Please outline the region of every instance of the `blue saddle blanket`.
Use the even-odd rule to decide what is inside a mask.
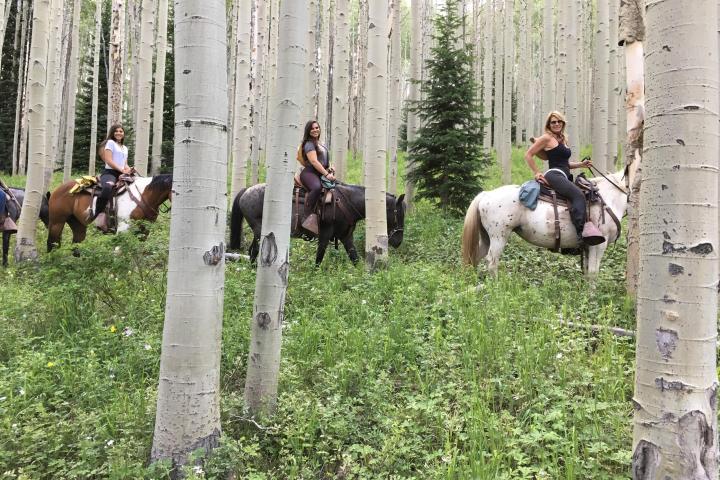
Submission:
[[[519,199],[523,205],[532,210],[536,208],[540,193],[541,188],[539,183],[535,180],[529,180],[522,184],[519,191]]]

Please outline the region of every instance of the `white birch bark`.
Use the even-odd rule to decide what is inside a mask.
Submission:
[[[349,110],[349,80],[350,58],[349,44],[350,28],[348,16],[349,12],[349,0],[335,0],[335,28],[333,54],[333,77],[332,130],[332,158],[335,165],[338,178],[345,181],[347,173],[347,163],[349,130],[348,126]]]
[[[29,50],[28,21],[30,0],[25,0],[21,2],[21,12],[18,14],[21,16],[20,39],[19,43],[20,49],[18,71],[17,75],[18,81],[18,88],[16,102],[15,127],[13,136],[12,173],[13,176],[19,174],[20,170],[20,157],[19,152],[20,136],[20,132],[25,130],[21,128],[26,117],[23,110],[27,88],[27,63],[26,58]],[[26,161],[23,156],[22,160],[23,166]]]
[[[511,183],[511,164],[512,142],[511,134],[512,120],[512,106],[513,76],[515,69],[514,40],[514,21],[513,17],[514,9],[514,0],[505,0],[504,11],[504,38],[503,42],[504,58],[503,76],[502,119],[502,135],[499,140],[501,156],[500,162],[502,171],[501,175],[503,184],[507,184]]]
[[[64,137],[65,141],[63,182],[69,181],[71,175],[74,141],[76,101],[76,95],[80,62],[80,52],[81,48],[79,42],[81,0],[74,0],[73,4],[72,27],[72,32],[70,45],[71,51],[70,55],[71,63],[68,74],[67,118]]]
[[[69,42],[63,42],[64,14],[62,0],[51,0],[50,5],[51,9],[50,36],[48,44],[47,73],[46,102],[46,133],[47,137],[46,146],[47,153],[44,177],[44,190],[48,189],[54,168],[59,162],[58,149],[61,110],[64,79],[62,73],[63,45]]]
[[[276,406],[281,344],[281,336],[289,268],[290,218],[292,191],[296,151],[304,123],[302,117],[307,77],[305,70],[306,52],[306,30],[310,14],[305,4],[283,1],[280,6],[280,31],[278,61],[277,95],[273,100],[277,117],[283,121],[269,129],[277,134],[278,140],[270,143],[272,150],[268,155],[268,173],[264,201],[260,251],[257,270],[255,296],[244,398],[250,413],[273,412]]]
[[[102,19],[102,1],[96,1],[95,20],[95,25],[93,43],[93,73],[91,115],[91,126],[89,160],[89,164],[88,175],[95,176],[97,153],[97,125],[99,101],[99,71],[100,51]]]
[[[363,156],[365,161],[364,177],[365,181],[366,241],[365,249],[367,266],[372,271],[388,263],[388,245],[386,207],[386,175],[385,168],[387,149],[386,127],[387,109],[387,4],[381,0],[368,0],[368,49],[366,78],[367,84],[367,102],[364,125],[373,127],[366,129],[365,151]]]
[[[332,132],[328,127],[329,123],[328,106],[330,63],[330,22],[331,4],[330,0],[322,0],[321,12],[321,21],[319,59],[319,76],[318,99],[318,118],[326,124],[326,140],[332,149]]]
[[[529,30],[526,17],[525,12],[530,1],[525,0],[525,2],[519,1],[518,6],[519,13],[518,18],[519,27],[517,37],[517,66],[516,85],[515,89],[516,93],[516,116],[515,129],[513,145],[523,145],[523,132],[525,112],[527,105],[527,97],[529,90],[527,83],[528,81],[528,69],[529,65],[527,47],[527,38],[529,34]]]
[[[549,112],[557,109],[555,97],[555,70],[554,66],[555,60],[553,44],[554,35],[553,10],[553,0],[544,0],[543,21],[543,59],[542,63],[543,67],[543,86],[542,90],[543,100],[543,111],[541,117],[547,115]]]
[[[613,172],[617,170],[616,166],[618,151],[618,115],[619,111],[618,102],[619,93],[618,70],[618,62],[619,58],[617,49],[619,0],[608,0],[609,8],[609,59],[608,82],[608,145],[607,149],[608,155],[608,162],[607,167],[608,171]]]
[[[21,101],[18,142],[18,157],[19,161],[18,168],[18,175],[26,175],[28,158],[27,149],[28,151],[29,109],[29,93],[30,87],[29,76],[29,72],[31,65],[31,60],[30,58],[31,48],[29,44],[25,56],[25,85]],[[31,36],[28,32],[28,45],[31,41]]]
[[[640,188],[642,176],[641,165],[641,155],[643,148],[643,132],[645,116],[644,55],[643,43],[645,36],[644,15],[645,0],[623,0],[621,5],[619,41],[624,48],[626,71],[626,96],[625,100],[626,118],[625,160],[630,188],[630,194],[628,203],[626,285],[626,289],[629,295],[634,297],[637,289],[639,273],[639,222]]]
[[[189,453],[198,448],[211,449],[217,445],[220,433],[220,357],[224,291],[224,244],[227,202],[227,115],[226,20],[224,0],[186,0],[175,4],[175,83],[176,87],[174,168],[173,173],[173,206],[171,218],[166,309],[161,356],[156,419],[151,460],[172,459],[174,464],[184,465]]]
[[[8,1],[6,5],[6,0],[0,0],[0,52],[3,51],[5,35],[9,15],[12,4],[12,0]],[[17,19],[18,17],[16,14],[16,30],[18,23]],[[1,70],[1,64],[0,67]]]
[[[264,123],[265,117],[260,113],[266,111],[267,100],[265,97],[267,93],[264,87],[265,63],[267,59],[268,33],[267,8],[267,0],[256,0],[255,6],[256,10],[255,58],[253,75],[252,94],[254,99],[253,112],[253,134],[251,144],[251,184],[257,184],[258,180],[261,152],[265,147],[264,143],[265,135]]]
[[[388,131],[387,142],[389,167],[389,171],[387,189],[389,193],[396,194],[397,190],[398,160],[398,129],[400,114],[400,105],[401,53],[400,48],[401,44],[400,39],[401,34],[400,27],[400,0],[391,0],[390,5],[391,12],[390,16],[391,22],[390,26],[391,30],[390,41],[390,71],[388,77]]]
[[[503,28],[505,12],[502,6],[502,0],[495,0],[495,15],[494,19],[496,35],[495,36],[495,58],[494,81],[493,124],[493,146],[496,152],[497,158],[502,170],[502,154],[503,142],[502,137],[503,115],[504,61],[504,43],[505,37]]]
[[[110,125],[122,122],[122,102],[123,96],[124,78],[125,6],[125,0],[112,0],[109,54],[109,90],[108,113],[107,117],[109,130]]]
[[[410,46],[410,77],[409,100],[410,106],[419,100],[420,96],[419,82],[421,77],[421,44],[420,40],[421,36],[421,0],[411,0],[411,6],[410,19],[411,23]],[[407,139],[409,144],[416,139],[419,126],[419,120],[416,114],[412,111],[408,111],[407,118]],[[405,185],[405,191],[406,195],[405,200],[409,209],[411,209],[414,203],[414,184],[408,180]],[[405,169],[409,173],[413,167],[412,163],[408,162]]]
[[[30,132],[29,143],[30,155],[25,190],[25,198],[19,221],[14,257],[16,262],[35,260],[38,256],[38,250],[35,242],[37,220],[44,191],[44,175],[47,162],[46,137],[47,66],[46,62],[50,32],[50,0],[34,0],[33,8],[32,35],[30,54],[30,66],[28,74],[28,95]]]
[[[308,78],[304,100],[305,104],[304,109],[304,120],[317,119],[317,113],[316,92],[318,77],[317,50],[317,32],[316,28],[319,11],[319,0],[306,0],[306,7],[310,12],[310,17],[306,27],[306,45],[305,74]]]
[[[536,113],[535,104],[539,90],[535,87],[533,79],[537,77],[537,71],[535,68],[535,63],[533,41],[535,26],[533,23],[534,13],[534,0],[528,0],[525,9],[520,13],[526,17],[525,23],[527,30],[524,34],[527,68],[526,72],[525,87],[527,90],[525,103],[524,116],[520,121],[524,134],[523,141],[527,140],[533,133],[534,118]]]
[[[556,18],[557,25],[556,36],[557,49],[556,76],[556,110],[563,110],[567,116],[566,87],[568,70],[567,57],[568,52],[567,23],[567,17],[570,12],[568,10],[568,0],[558,0],[558,10]]]
[[[250,54],[251,32],[251,0],[238,0],[238,4],[236,24],[236,62],[235,66],[236,76],[236,82],[234,108],[232,166],[231,194],[230,201],[234,200],[240,189],[246,187],[246,167],[250,156],[251,120],[250,86],[251,78],[251,58]]]
[[[569,127],[567,131],[571,148],[572,156],[571,160],[579,158],[581,145],[579,140],[580,122],[578,99],[577,56],[577,34],[575,8],[576,7],[575,0],[566,0],[563,14],[567,17],[565,21],[566,37],[566,62],[567,68],[565,98],[565,108]]]
[[[491,119],[492,112],[493,84],[494,36],[494,24],[493,20],[494,10],[492,1],[485,2],[483,14],[484,20],[484,42],[483,75],[482,87],[483,115],[486,121],[483,127],[483,146],[489,150],[492,145],[492,132],[491,128],[492,124]]]
[[[717,0],[696,0],[690,9],[685,2],[658,0],[647,3],[647,65],[647,119],[644,176],[641,188],[640,245],[640,281],[638,290],[636,363],[632,470],[634,479],[718,479],[717,374],[718,198],[718,107],[718,45]]]
[[[608,132],[608,76],[609,54],[609,29],[608,24],[609,6],[607,1],[599,1],[598,6],[598,11],[595,41],[595,62],[597,70],[597,76],[594,83],[594,94],[592,138],[593,152],[592,156],[596,166],[606,170],[608,166],[607,144]]]
[[[159,0],[158,5],[158,16],[157,35],[155,43],[156,47],[156,63],[154,81],[154,101],[153,105],[152,128],[153,132],[152,139],[151,162],[150,170],[152,175],[156,175],[160,172],[162,161],[162,157],[164,101],[164,90],[166,71],[167,32],[168,10],[168,0]]]
[[[140,42],[137,50],[138,56],[136,79],[137,77],[137,100],[135,112],[135,153],[133,167],[143,176],[147,176],[150,134],[151,126],[151,100],[153,85],[152,65],[153,61],[153,36],[155,19],[151,0],[142,0],[141,6],[142,10],[140,21]],[[162,104],[162,97],[157,100]]]

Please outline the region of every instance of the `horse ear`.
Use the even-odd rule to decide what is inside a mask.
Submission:
[[[400,195],[397,200],[396,203],[398,205],[402,204],[403,200],[405,196],[404,192],[403,194]]]

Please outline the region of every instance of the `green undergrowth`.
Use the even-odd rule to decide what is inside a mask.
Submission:
[[[299,479],[584,479],[628,478],[630,461],[633,340],[598,331],[569,327],[564,322],[633,328],[632,307],[624,295],[624,244],[609,248],[598,279],[593,285],[583,280],[578,258],[555,255],[512,238],[503,256],[497,279],[459,264],[461,221],[421,203],[407,219],[404,243],[390,254],[389,268],[372,274],[350,263],[343,250],[330,249],[321,268],[313,267],[315,244],[293,240],[277,414],[269,419],[249,419],[242,406],[255,278],[254,270],[245,262],[227,263],[222,358],[222,442],[202,467],[188,468],[188,478]],[[101,236],[92,231],[76,258],[67,244],[51,254],[42,254],[39,265],[12,266],[3,273],[0,318],[0,479],[167,478],[167,465],[147,465],[152,440],[165,295],[169,214],[163,214],[145,242],[133,235]],[[362,225],[355,234],[361,251]]]

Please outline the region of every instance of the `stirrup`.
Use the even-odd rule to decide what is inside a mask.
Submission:
[[[584,226],[582,232],[582,240],[585,244],[589,246],[593,246],[598,245],[606,241],[605,237],[604,237],[600,231],[591,221],[587,221]]]

